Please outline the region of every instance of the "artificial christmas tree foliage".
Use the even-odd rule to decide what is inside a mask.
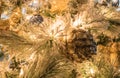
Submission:
[[[22,17],[21,12],[19,7],[15,9],[12,14],[9,20],[10,22],[10,28],[11,30],[17,28],[17,27],[20,22]]]
[[[50,10],[54,12],[55,11],[59,11],[60,12],[67,9],[67,5],[69,1],[70,0],[60,0],[62,1],[54,0],[49,0],[49,1],[51,4],[52,5]]]
[[[99,3],[95,5],[93,0],[60,0],[62,1],[54,0],[6,0],[6,9],[2,8],[0,12],[7,11],[8,15],[7,20],[1,19],[0,22],[0,44],[2,44],[2,57],[0,57],[0,71],[0,78],[102,78],[119,77],[119,62],[120,64],[119,57],[119,44],[118,44],[120,40],[119,35],[119,12],[116,12],[115,7],[109,7],[99,4]],[[7,7],[10,7],[9,11],[8,11]],[[1,1],[5,2],[4,0]]]
[[[0,20],[0,30],[8,30],[10,26],[9,24],[9,20]]]

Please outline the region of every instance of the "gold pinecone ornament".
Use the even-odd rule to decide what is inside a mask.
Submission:
[[[66,55],[70,60],[78,62],[83,62],[81,61],[87,60],[92,57],[92,55],[96,54],[96,44],[94,40],[93,41],[93,36],[88,32],[85,31],[81,29],[73,29],[71,30],[70,30],[68,34],[66,35],[68,35],[67,38],[67,42],[66,47],[67,51]]]

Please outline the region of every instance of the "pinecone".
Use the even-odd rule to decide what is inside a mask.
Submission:
[[[20,66],[20,64],[19,60],[18,62],[14,56],[10,61],[9,68],[13,70],[16,69],[20,69],[19,64]]]
[[[43,22],[43,18],[40,14],[36,14],[30,18],[30,23],[34,24],[36,24],[34,23],[39,24]]]
[[[67,54],[66,54],[69,59],[73,61],[82,62],[83,60],[87,60],[94,54],[96,54],[96,44],[94,40],[93,41],[93,36],[89,33],[81,29],[73,29],[69,32],[68,36],[66,48],[67,48]]]
[[[99,0],[94,2],[97,4],[104,5],[105,6],[109,6],[118,7],[119,5],[119,0]]]
[[[20,6],[25,3],[32,1],[33,0],[8,0],[9,3],[13,5],[17,5]]]
[[[119,0],[116,0],[112,1],[112,6],[117,7],[119,6]]]

